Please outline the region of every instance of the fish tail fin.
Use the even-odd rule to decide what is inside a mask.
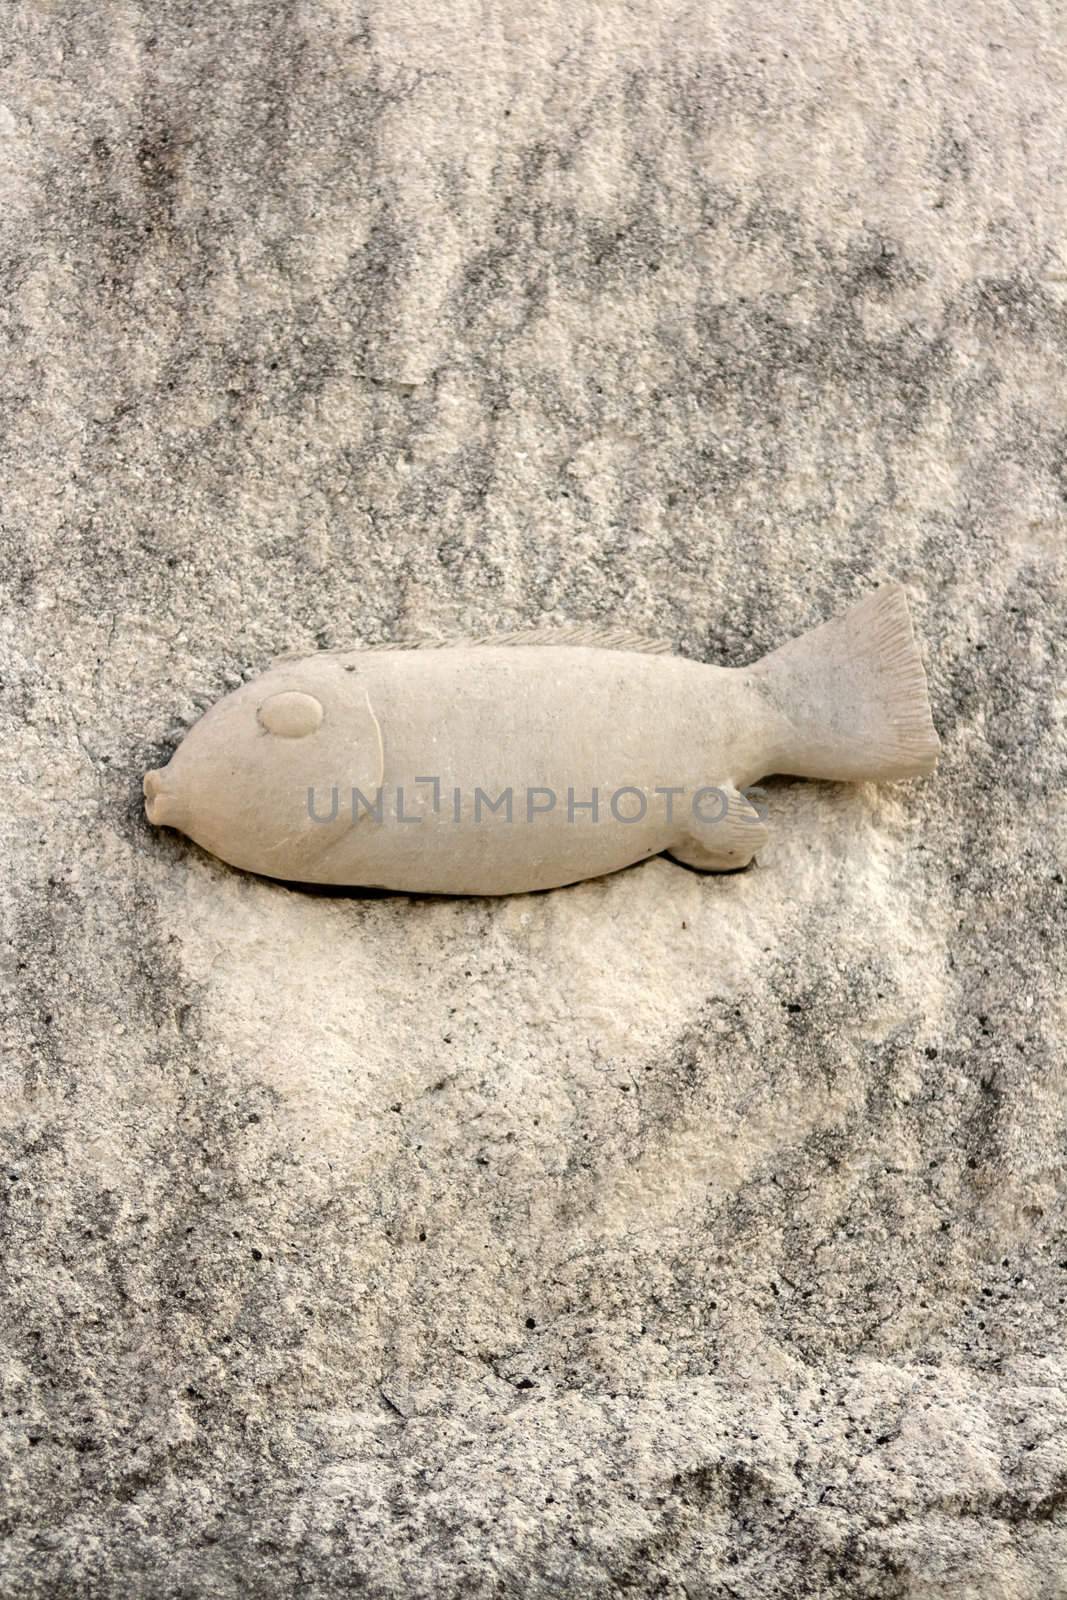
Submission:
[[[838,617],[785,644],[750,668],[757,685],[778,713],[779,731],[772,770],[806,777],[845,780],[899,779],[929,773],[936,764],[940,743],[932,722],[925,673],[913,633],[904,588],[890,582]]]

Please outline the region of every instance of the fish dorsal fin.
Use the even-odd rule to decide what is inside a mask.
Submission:
[[[312,652],[291,652],[274,659],[273,665],[298,660],[309,654],[350,655],[396,651],[428,650],[477,646],[512,647],[578,646],[637,653],[670,654],[674,648],[669,641],[644,635],[630,628],[585,624],[540,625],[532,628],[467,637],[435,638],[407,637],[391,641]]]
[[[548,625],[522,630],[480,636],[467,642],[478,645],[513,646],[544,646],[561,645],[582,646],[640,653],[663,654],[671,653],[673,647],[669,641],[645,635],[626,627],[609,627],[587,624],[568,624],[555,626]]]

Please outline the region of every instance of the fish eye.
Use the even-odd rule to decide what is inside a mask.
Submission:
[[[262,727],[268,732],[284,738],[302,738],[314,732],[323,721],[324,709],[320,702],[311,695],[294,691],[283,691],[269,697],[258,707],[257,718]]]

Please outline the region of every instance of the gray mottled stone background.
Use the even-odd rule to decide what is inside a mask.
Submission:
[[[3,919],[3,1597],[600,1597],[1041,1600],[1067,1595],[1067,1258],[1060,710],[1067,407],[1064,6],[977,0],[540,3],[312,0],[8,0],[0,29],[0,474]],[[204,706],[281,651],[565,619],[628,622],[702,657],[740,665],[889,578],[909,586],[946,752],[936,779],[890,788],[775,783],[772,842],[749,873],[707,880],[662,861],[572,890],[493,903],[315,896],[237,874],[142,820],[139,782]]]

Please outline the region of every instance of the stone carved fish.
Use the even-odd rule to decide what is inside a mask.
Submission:
[[[325,652],[281,661],[213,706],[186,735],[168,765],[143,780],[149,822],[174,827],[235,867],[289,881],[461,895],[494,895],[545,889],[613,871],[662,852],[699,870],[728,870],[748,864],[767,836],[760,809],[743,792],[768,773],[841,780],[900,779],[931,772],[940,750],[903,588],[889,583],[840,616],[742,669],[725,669],[661,653],[667,648],[616,630],[506,636],[458,645]]]

